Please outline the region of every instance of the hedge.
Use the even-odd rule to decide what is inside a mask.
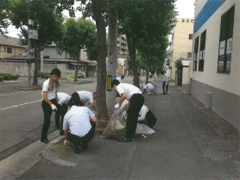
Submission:
[[[0,73],[0,82],[2,82],[4,80],[16,80],[21,76],[17,74],[13,75],[9,73]]]
[[[50,72],[38,72],[38,77],[45,78],[47,79],[48,78],[52,75],[51,74]]]

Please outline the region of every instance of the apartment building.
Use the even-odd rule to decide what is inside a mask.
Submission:
[[[177,22],[175,27],[172,33],[172,36],[170,44],[170,51],[169,55],[170,65],[170,72],[171,70],[170,77],[171,79],[175,79],[176,68],[175,67],[175,61],[179,59],[180,58],[187,59],[191,59],[192,55],[192,43],[193,33],[194,19],[190,18],[177,18]]]
[[[234,126],[239,129],[240,119],[240,115],[239,111],[240,107],[240,83],[239,79],[240,75],[240,51],[239,47],[240,39],[240,0],[197,0],[196,2],[193,42],[193,46],[192,50],[193,56],[191,64],[191,71],[190,76],[192,79],[190,86],[191,94],[205,104],[205,106],[210,108],[225,119]]]

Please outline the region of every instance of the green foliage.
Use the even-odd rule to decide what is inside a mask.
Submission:
[[[175,66],[177,69],[178,70],[182,70],[182,64],[181,60],[185,59],[181,57],[180,59],[179,57],[179,59],[175,61]]]
[[[9,23],[7,19],[9,18],[9,11],[11,6],[10,5],[10,0],[1,0],[0,5],[0,34],[5,35],[7,33],[7,29],[6,28],[8,27]]]
[[[38,77],[45,78],[47,79],[48,78],[52,75],[51,74],[50,72],[38,72]]]
[[[17,74],[13,75],[9,73],[0,73],[0,79],[5,80],[16,80],[21,76]]]
[[[0,82],[3,82],[4,79],[1,75],[0,78]]]

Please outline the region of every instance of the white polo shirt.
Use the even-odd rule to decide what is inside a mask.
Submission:
[[[130,100],[133,94],[142,94],[141,90],[137,87],[133,85],[125,83],[121,83],[117,85],[116,89],[120,96],[122,93],[125,93],[127,97],[126,96],[126,100]]]
[[[154,89],[154,86],[150,83],[146,83],[148,84],[143,85],[143,88],[146,89],[148,88],[150,90]]]
[[[59,92],[58,94],[57,92],[58,101],[60,102],[57,102],[61,105],[66,104],[64,105],[68,105],[68,101],[70,100],[71,96],[68,94],[63,92]]]
[[[121,83],[121,77],[117,77],[116,79]]]
[[[86,103],[87,101],[91,101],[89,102],[91,103],[95,102],[93,100],[93,93],[88,91],[77,91],[78,95],[79,94],[81,102]]]
[[[162,83],[164,81],[168,82],[168,78],[167,74],[163,74],[165,75],[161,75],[162,79]]]
[[[140,117],[138,117],[138,121],[143,121],[145,119],[147,112],[148,114],[149,108],[147,106],[143,105],[139,113]]]
[[[42,86],[42,100],[44,100],[43,97],[43,92],[47,92],[47,98],[50,100],[57,98],[56,97],[57,88],[55,88],[55,83],[53,83],[53,89],[49,90],[51,89],[48,89],[50,80],[50,78],[45,81],[44,82]]]
[[[63,130],[67,130],[70,129],[70,133],[79,137],[84,137],[92,128],[90,120],[91,119],[96,116],[95,115],[88,107],[82,106],[72,106],[70,110],[65,114],[64,119],[63,126]]]

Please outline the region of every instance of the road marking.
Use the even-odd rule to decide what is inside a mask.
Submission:
[[[30,104],[42,101],[42,99],[38,100],[37,100],[26,103],[21,104],[7,107],[3,108],[0,108],[0,110],[5,110],[14,108],[19,107],[21,106]]]
[[[1,92],[0,97],[3,96],[12,95],[21,94],[33,92],[35,91],[18,91],[20,92],[7,93],[2,93]]]

